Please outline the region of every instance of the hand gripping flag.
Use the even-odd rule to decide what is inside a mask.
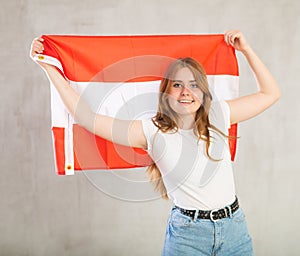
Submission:
[[[234,49],[226,45],[222,35],[160,35],[116,36],[78,36],[44,35],[44,52],[35,56],[35,60],[46,62],[55,66],[64,76],[70,84],[90,105],[95,112],[125,119],[142,119],[154,116],[157,108],[157,98],[160,82],[168,65],[175,59],[182,57],[191,57],[199,61],[205,67],[213,100],[232,99],[238,97],[238,67]],[[68,113],[55,88],[51,86],[52,132],[57,173],[61,175],[69,175],[82,170],[119,169],[141,167],[150,165],[153,161],[144,150],[114,144],[90,133],[78,125]],[[236,151],[236,140],[228,140],[233,161]],[[237,125],[232,125],[228,135],[237,136]]]

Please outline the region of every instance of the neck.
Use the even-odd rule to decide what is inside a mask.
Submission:
[[[181,129],[187,130],[192,129],[193,129],[195,125],[195,121],[194,117],[190,115],[185,115],[187,116],[180,116],[178,123],[178,127]]]

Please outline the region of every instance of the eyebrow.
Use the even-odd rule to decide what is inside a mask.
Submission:
[[[181,80],[172,80],[172,82],[184,82]],[[189,82],[191,83],[192,82],[196,82],[196,80],[190,80]]]

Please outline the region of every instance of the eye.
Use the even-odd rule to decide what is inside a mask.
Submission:
[[[173,86],[175,88],[181,88],[183,86],[179,83],[174,83]]]
[[[196,84],[191,84],[190,87],[193,88],[199,88],[198,84],[194,83]]]

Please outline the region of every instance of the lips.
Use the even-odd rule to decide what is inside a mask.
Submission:
[[[178,100],[179,103],[184,104],[190,104],[194,102],[194,100],[188,99],[182,99]]]

